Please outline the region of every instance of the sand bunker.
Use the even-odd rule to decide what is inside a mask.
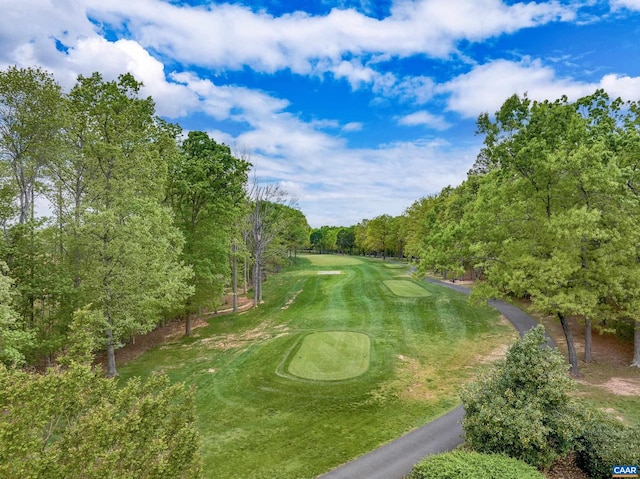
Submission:
[[[338,275],[342,274],[342,271],[336,270],[329,270],[327,271],[318,271],[318,275]]]

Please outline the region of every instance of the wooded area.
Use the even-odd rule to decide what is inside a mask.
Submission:
[[[183,135],[180,127],[157,118],[153,99],[140,97],[141,84],[130,74],[121,75],[117,81],[105,81],[98,72],[89,77],[80,76],[71,91],[65,94],[50,74],[39,69],[10,68],[0,73],[0,222],[4,234],[0,249],[2,312],[0,319],[0,361],[8,365],[50,366],[69,345],[69,328],[76,312],[86,310],[84,327],[95,336],[94,348],[107,351],[109,377],[117,375],[115,353],[131,336],[149,331],[162,322],[183,315],[186,319],[186,335],[190,335],[192,313],[215,309],[238,283],[238,274],[246,289],[269,268],[277,269],[291,251],[307,244],[308,226],[304,215],[287,203],[286,191],[274,197],[264,193],[271,185],[248,185],[249,158],[234,155],[229,146],[217,143],[204,132],[192,131]],[[254,211],[266,209],[269,204],[270,214],[261,218],[262,238],[257,242]]]

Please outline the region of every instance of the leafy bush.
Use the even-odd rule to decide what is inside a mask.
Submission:
[[[599,412],[594,412],[585,422],[585,432],[577,439],[578,464],[592,479],[611,478],[611,466],[616,465],[638,465],[640,461],[640,426],[631,427],[625,426],[617,420],[610,418]]]
[[[406,479],[505,479],[541,479],[545,478],[534,467],[520,461],[501,455],[490,455],[473,452],[455,451],[453,452],[431,456],[416,465]]]
[[[0,477],[28,479],[83,478],[87,479],[118,478],[135,479],[194,478],[201,477],[201,459],[198,451],[199,437],[195,424],[194,392],[181,383],[170,385],[166,376],[154,376],[145,382],[135,379],[120,387],[116,381],[102,378],[87,366],[72,362],[68,369],[51,369],[45,374],[33,374],[7,368],[0,364]]]
[[[579,431],[578,407],[568,394],[574,384],[566,374],[568,367],[558,350],[547,348],[543,326],[537,326],[510,347],[504,360],[496,364],[463,389],[461,396],[466,412],[463,422],[467,443],[478,452],[504,454],[524,461],[539,468],[549,467],[555,458],[572,450],[575,438]]]

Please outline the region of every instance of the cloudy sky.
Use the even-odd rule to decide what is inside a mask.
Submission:
[[[474,161],[483,139],[475,135],[475,120],[481,112],[493,112],[514,92],[536,99],[579,98],[601,88],[626,99],[640,99],[640,0],[520,2],[492,0],[273,0],[219,2],[207,0],[0,0],[0,67],[38,65],[52,72],[64,88],[70,88],[78,75],[100,71],[107,80],[128,71],[145,84],[145,93],[155,98],[158,114],[191,130],[206,130],[213,138],[249,155],[260,181],[280,183],[295,198],[312,226],[349,225],[383,214],[399,215],[415,200],[461,182]]]

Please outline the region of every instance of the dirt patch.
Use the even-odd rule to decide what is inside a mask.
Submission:
[[[288,327],[284,325],[273,326],[269,321],[260,324],[256,328],[239,333],[220,335],[201,339],[200,343],[211,349],[225,350],[236,349],[245,346],[248,342],[253,342],[276,338],[286,335],[288,331]]]
[[[505,358],[506,353],[510,346],[508,345],[501,345],[487,355],[477,357],[475,361],[476,363],[485,364],[489,364],[494,362]]]
[[[398,376],[397,385],[400,389],[399,396],[405,400],[422,400],[433,399],[435,396],[429,385],[429,379],[433,377],[434,373],[433,368],[422,364],[417,359],[399,355],[400,365],[398,368]]]
[[[640,379],[613,377],[603,384],[595,386],[601,387],[616,395],[627,396],[640,396]]]
[[[303,290],[299,290],[286,302],[284,306],[281,307],[282,310],[286,310],[295,300],[297,297],[302,291]]]
[[[186,322],[184,318],[178,318],[162,326],[158,327],[147,334],[137,335],[132,338],[128,344],[116,351],[116,361],[118,366],[124,364],[136,358],[146,351],[156,346],[171,342],[183,336],[186,328]],[[225,298],[224,302],[219,310],[202,314],[196,317],[191,319],[191,327],[192,331],[201,327],[209,326],[207,320],[211,318],[230,313],[233,311],[232,304],[232,298],[230,295]],[[238,296],[238,305],[240,310],[245,310],[251,307],[252,303],[251,299],[244,296]],[[106,371],[106,353],[102,352],[97,354],[94,364],[101,367]]]
[[[606,364],[615,367],[622,367],[626,370],[631,363],[633,358],[633,342],[620,340],[615,334],[605,333],[600,333],[593,327],[592,338],[592,354],[594,363]],[[543,316],[539,314],[533,314],[536,319],[544,325],[548,333],[556,342],[560,351],[567,357],[567,349],[566,342],[562,328],[559,322],[555,317],[549,316]],[[574,317],[569,317],[568,321],[574,340],[575,346],[581,365],[588,364],[583,361],[584,357],[584,327],[578,319]],[[525,301],[520,301],[525,310],[529,303]]]
[[[544,473],[545,477],[548,479],[590,479],[576,464],[576,458],[575,453],[572,453],[567,456],[559,459],[554,462],[549,470]]]

